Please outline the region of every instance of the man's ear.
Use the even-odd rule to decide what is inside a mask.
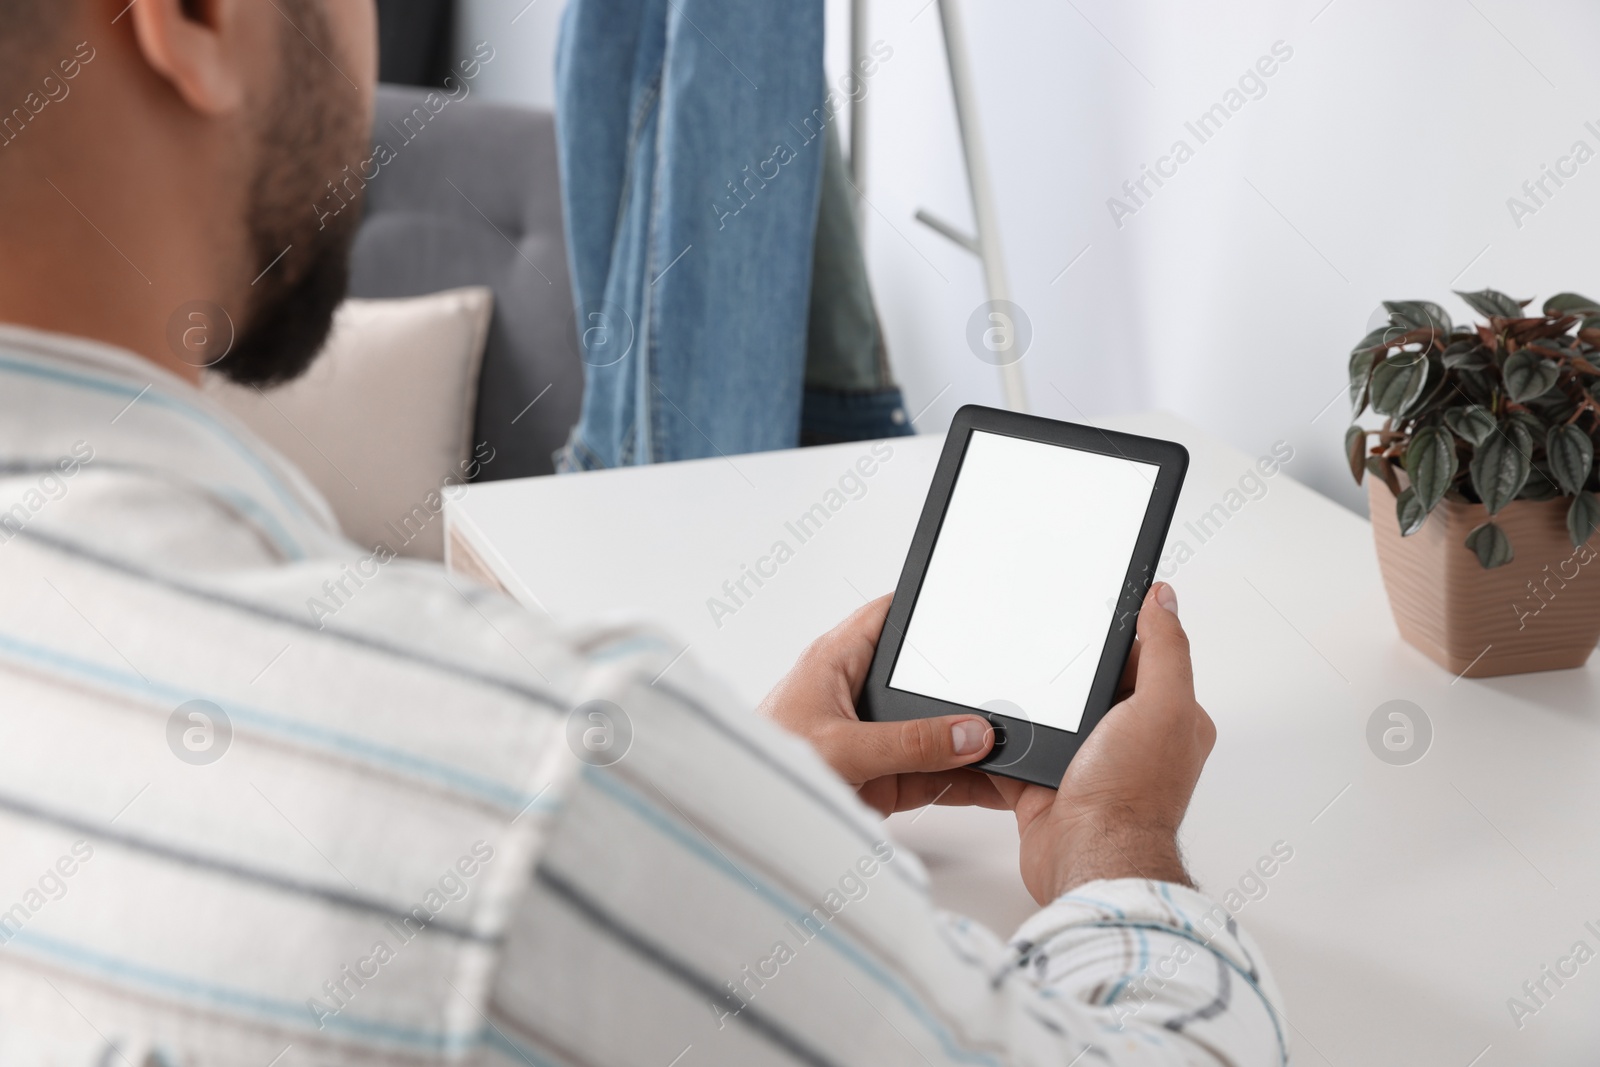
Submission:
[[[136,0],[126,9],[141,53],[152,69],[161,76],[190,107],[208,117],[226,114],[240,108],[246,93],[246,64],[240,62],[237,52],[244,30],[241,7],[247,0]]]

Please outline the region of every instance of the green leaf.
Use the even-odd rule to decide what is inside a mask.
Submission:
[[[1542,395],[1554,387],[1560,376],[1559,365],[1526,349],[1521,349],[1508,357],[1501,371],[1511,400],[1519,402]]]
[[[1458,470],[1454,442],[1449,433],[1434,426],[1425,426],[1413,435],[1404,455],[1405,468],[1425,515],[1433,510],[1450,486]]]
[[[1552,473],[1556,481],[1567,494],[1576,494],[1582,491],[1594,466],[1594,445],[1589,435],[1573,423],[1550,429],[1546,441],[1546,449]]]
[[[1381,456],[1369,455],[1365,462],[1366,470],[1374,476],[1382,480],[1388,487],[1392,494],[1398,497],[1402,491],[1393,464],[1385,457]]]
[[[1359,425],[1353,425],[1346,430],[1345,445],[1347,457],[1353,477],[1358,485],[1362,482],[1365,469],[1366,433]]]
[[[1478,369],[1489,368],[1493,363],[1492,356],[1477,338],[1454,341],[1442,353],[1443,365],[1447,368],[1456,368],[1460,367]]]
[[[1546,316],[1556,317],[1568,314],[1581,314],[1595,312],[1600,312],[1600,303],[1575,293],[1567,292],[1554,295],[1545,302],[1543,309]]]
[[[1387,347],[1386,339],[1390,334],[1392,328],[1388,326],[1382,326],[1371,331],[1357,343],[1351,351],[1352,355],[1364,351],[1373,351]]]
[[[1549,472],[1538,463],[1534,463],[1531,467],[1529,477],[1518,495],[1518,499],[1534,501],[1543,501],[1557,498],[1564,495]]]
[[[1430,353],[1426,360],[1426,374],[1423,388],[1420,391],[1418,400],[1407,407],[1407,415],[1416,420],[1425,415],[1434,413],[1442,409],[1446,401],[1455,395],[1455,391],[1443,392],[1442,388],[1448,375],[1437,353]],[[1429,422],[1437,422],[1435,418]]]
[[[1368,383],[1371,376],[1372,367],[1377,355],[1375,350],[1358,348],[1352,353],[1349,363],[1349,380],[1350,396],[1354,414],[1358,416],[1366,405]]]
[[[1491,515],[1495,514],[1516,497],[1528,478],[1531,465],[1532,438],[1525,427],[1509,420],[1476,450],[1469,467],[1472,487]]]
[[[1371,405],[1374,411],[1380,414],[1396,416],[1402,415],[1419,397],[1426,382],[1427,365],[1419,360],[1407,363],[1389,362],[1381,363],[1374,369],[1371,382]]]
[[[1481,370],[1466,368],[1459,368],[1454,371],[1453,385],[1466,401],[1487,407],[1492,405],[1502,393],[1500,380],[1497,372],[1493,370]]]
[[[1539,419],[1544,424],[1540,434],[1536,434],[1536,440],[1551,427],[1561,426],[1571,422],[1579,407],[1561,389],[1555,389],[1538,398],[1532,399],[1526,402],[1528,412]]]
[[[1575,547],[1584,546],[1600,525],[1600,500],[1593,493],[1584,491],[1577,493],[1568,509],[1566,521],[1569,534]]]
[[[1508,422],[1525,428],[1529,435],[1530,442],[1543,440],[1547,435],[1551,426],[1531,411],[1525,410],[1517,410],[1509,413]]]
[[[1435,333],[1440,341],[1451,333],[1453,326],[1449,316],[1440,305],[1429,301],[1384,301],[1383,306],[1398,324],[1414,329],[1429,329]]]
[[[1492,522],[1487,522],[1477,527],[1468,534],[1464,544],[1477,555],[1481,566],[1486,569],[1490,569],[1501,566],[1512,561],[1514,554],[1508,538],[1502,529]]]
[[[1499,317],[1516,319],[1524,316],[1520,303],[1502,293],[1488,288],[1474,292],[1453,291],[1475,311],[1486,318]]]
[[[1475,446],[1481,445],[1496,429],[1496,421],[1488,409],[1481,405],[1470,404],[1447,409],[1443,414],[1444,422],[1449,429],[1465,441]]]
[[[1409,536],[1421,528],[1428,515],[1428,511],[1417,497],[1415,489],[1408,486],[1397,498],[1396,505],[1398,522],[1402,536]]]

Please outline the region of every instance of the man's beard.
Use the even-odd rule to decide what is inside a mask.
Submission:
[[[283,73],[279,91],[265,113],[255,141],[260,165],[250,191],[248,226],[254,274],[249,317],[228,353],[213,369],[239,384],[268,386],[290,381],[305,372],[320,351],[348,285],[350,249],[362,215],[359,193],[337,215],[320,217],[315,205],[330,181],[342,176],[340,160],[361,159],[370,131],[337,70],[316,49],[332,54],[326,23],[316,3],[299,0],[289,6],[292,20],[306,36],[285,25]]]

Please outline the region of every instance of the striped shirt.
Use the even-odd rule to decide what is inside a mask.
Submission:
[[[805,745],[758,718],[647,624],[554,622],[437,567],[361,549],[341,537],[326,505],[296,471],[190,385],[127,353],[83,340],[0,328],[0,843],[0,1064],[70,1067],[279,1067],[372,1064],[614,1065],[1275,1064],[1287,1062],[1287,1025],[1257,949],[1223,907],[1182,886],[1134,880],[1091,882],[1043,908],[1005,943],[977,924],[935,910],[923,868]]]

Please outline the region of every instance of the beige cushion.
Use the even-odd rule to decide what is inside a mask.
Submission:
[[[492,308],[492,291],[484,287],[469,287],[404,299],[348,299],[338,310],[330,337],[315,363],[300,379],[270,390],[232,384],[215,375],[207,375],[203,389],[301,468],[328,500],[346,535],[368,549],[382,545],[395,554],[437,560],[443,557],[442,498],[492,453],[474,456],[472,433],[478,379]]]

